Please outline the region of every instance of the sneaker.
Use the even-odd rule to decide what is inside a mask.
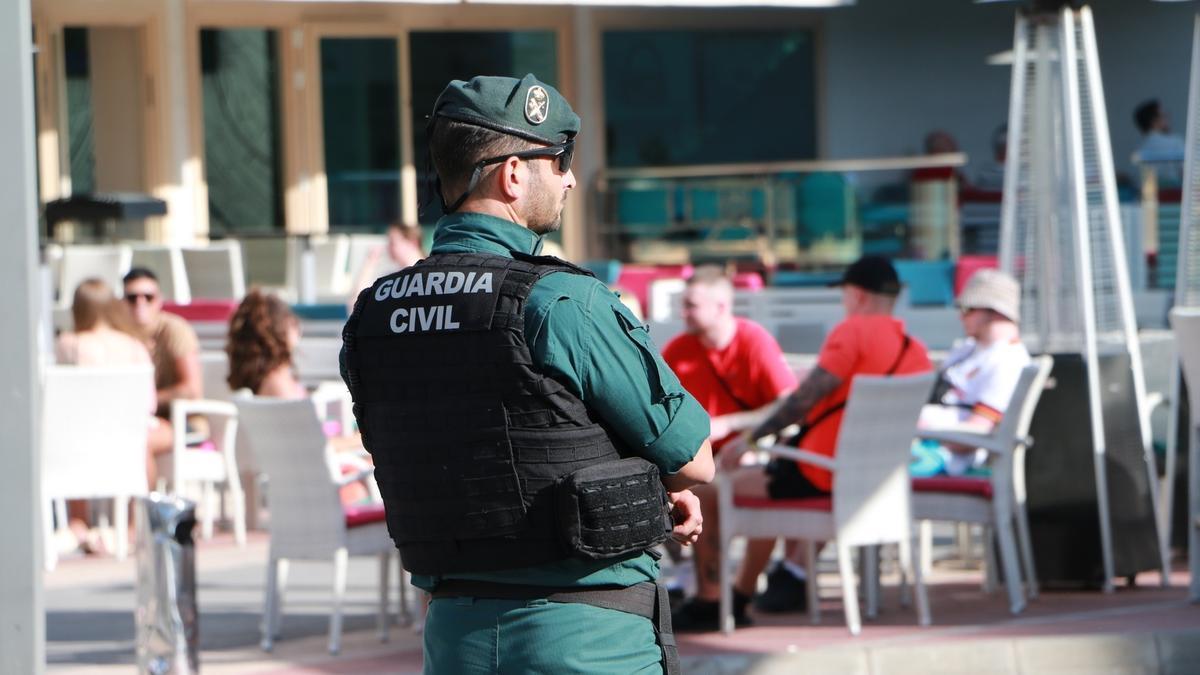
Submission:
[[[719,611],[719,602],[692,598],[681,603],[678,607],[672,611],[672,627],[674,632],[714,632],[720,630]],[[754,624],[745,611],[751,599],[735,590],[733,596],[733,614],[736,627],[744,627]]]
[[[807,589],[806,580],[797,577],[783,566],[777,564],[767,576],[768,583],[767,588],[764,592],[755,598],[754,609],[767,613],[804,612],[807,608]]]

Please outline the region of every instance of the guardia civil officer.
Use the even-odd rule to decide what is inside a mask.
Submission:
[[[539,256],[543,235],[558,230],[566,195],[576,185],[570,164],[581,121],[557,90],[528,75],[522,79],[490,76],[451,82],[436,101],[429,125],[430,152],[447,214],[438,222],[430,257],[364,289],[344,330],[344,365],[365,447],[372,453],[389,529],[416,584],[432,593],[424,636],[426,673],[643,673],[678,672],[669,613],[652,547],[669,537],[693,542],[702,529],[699,505],[687,488],[713,479],[708,417],[660,358],[645,329],[610,290],[584,270],[557,259]]]

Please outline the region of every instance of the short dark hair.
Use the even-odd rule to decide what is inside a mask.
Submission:
[[[505,156],[537,146],[529,141],[479,126],[439,116],[432,125],[429,143],[429,151],[434,168],[441,183],[442,196],[448,204],[459,198],[466,189],[476,164],[483,159]]]
[[[123,285],[139,279],[149,279],[158,283],[158,277],[153,271],[145,267],[132,267],[123,278]]]
[[[1161,102],[1157,99],[1151,99],[1142,103],[1135,109],[1134,118],[1136,125],[1143,134],[1148,133],[1161,112]]]

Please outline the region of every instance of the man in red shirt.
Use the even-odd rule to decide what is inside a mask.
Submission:
[[[777,400],[797,387],[796,377],[786,362],[778,342],[759,323],[733,316],[733,286],[721,269],[716,267],[701,267],[689,278],[683,297],[683,317],[688,331],[671,340],[662,351],[664,359],[677,375],[686,390],[696,398],[711,417],[711,439],[715,452],[737,432],[753,428],[765,420]]]
[[[720,461],[727,470],[737,466],[738,458],[761,437],[777,434],[793,424],[801,423],[800,435],[790,443],[830,457],[834,455],[844,407],[854,375],[911,374],[933,370],[924,344],[906,334],[903,323],[891,315],[901,284],[894,268],[886,258],[866,256],[848,267],[841,281],[846,318],[831,331],[821,349],[816,365],[797,389],[761,424],[726,444]],[[719,528],[715,488],[698,492],[706,518],[705,531],[696,545],[697,597],[676,612],[675,630],[717,629],[716,603],[718,598]],[[738,496],[779,499],[794,499],[827,496],[832,488],[831,472],[788,460],[773,460],[765,469],[750,467],[736,469],[732,477],[735,491]],[[735,621],[749,623],[744,610],[770,557],[774,540],[749,541],[734,587]]]

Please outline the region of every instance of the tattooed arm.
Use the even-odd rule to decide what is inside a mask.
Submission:
[[[811,371],[799,388],[782,401],[765,421],[751,432],[751,438],[755,440],[764,436],[776,433],[792,424],[800,423],[816,403],[836,390],[843,380],[816,365]]]

